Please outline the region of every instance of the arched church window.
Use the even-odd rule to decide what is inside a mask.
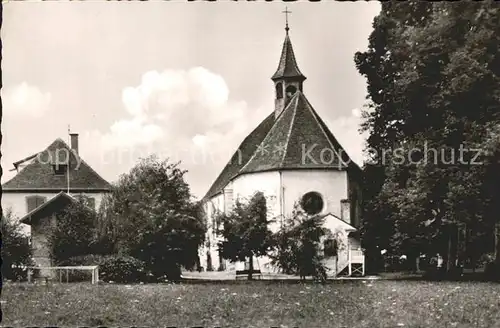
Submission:
[[[281,82],[280,82],[276,84],[276,95],[277,99],[279,99],[283,98],[283,86]]]
[[[315,192],[309,192],[305,194],[304,194],[301,200],[300,204],[302,208],[307,214],[311,215],[315,215],[319,213],[323,210],[324,204],[323,198],[322,197],[319,193]]]
[[[296,93],[297,90],[295,86],[291,85],[286,88],[286,93],[287,97],[291,97],[292,96]]]

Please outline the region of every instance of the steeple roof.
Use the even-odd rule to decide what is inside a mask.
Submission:
[[[351,159],[313,108],[303,93],[298,90],[281,114],[275,120],[272,115],[268,117],[245,139],[209,190],[204,198],[210,198],[221,192],[230,181],[241,174],[277,170],[302,169],[313,169],[346,170],[351,168],[360,169]]]
[[[287,26],[286,34],[277,71],[274,74],[271,79],[276,80],[284,78],[295,78],[303,82],[306,78],[300,71],[297,64],[294,53],[291,41],[288,34],[288,28]]]
[[[345,170],[350,160],[347,154],[312,107],[302,92],[297,91],[285,109],[249,161],[239,173],[249,173],[277,169],[328,169]]]

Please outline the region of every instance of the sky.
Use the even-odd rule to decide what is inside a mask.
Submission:
[[[285,33],[284,2],[94,2],[22,2],[12,1],[4,4],[2,29],[3,57],[2,64],[3,74],[2,165],[4,172],[2,183],[13,177],[12,163],[44,149],[57,138],[68,140],[68,124],[72,132],[79,133],[80,156],[110,183],[116,181],[120,174],[127,173],[140,159],[155,153],[160,159],[168,158],[187,170],[186,179],[196,197],[203,196],[241,142],[274,108],[274,87],[270,78],[277,68]],[[354,54],[367,48],[373,20],[380,10],[379,2],[324,2],[313,3],[303,2],[288,3],[290,34],[299,68],[307,78],[303,87],[304,94],[354,161],[362,165],[365,136],[359,133],[360,113],[366,103],[366,81],[355,68]]]

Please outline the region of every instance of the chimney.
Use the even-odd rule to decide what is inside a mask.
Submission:
[[[70,133],[71,141],[71,149],[77,154],[79,154],[78,139],[78,133]]]

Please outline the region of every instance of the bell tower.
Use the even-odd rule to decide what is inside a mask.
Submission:
[[[303,82],[307,79],[300,71],[297,64],[294,53],[291,41],[289,37],[288,14],[292,13],[285,8],[286,25],[285,29],[286,33],[285,38],[277,71],[275,73],[271,78],[274,83],[275,89],[275,118],[277,118],[286,107],[289,101],[297,91],[303,91]]]

